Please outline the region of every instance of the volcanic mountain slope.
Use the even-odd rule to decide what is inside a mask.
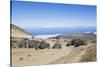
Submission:
[[[18,38],[32,38],[32,35],[31,34],[27,32],[23,29],[13,24],[11,24],[10,28],[11,26],[11,36],[9,37]]]

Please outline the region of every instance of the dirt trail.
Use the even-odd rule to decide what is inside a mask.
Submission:
[[[66,49],[48,49],[40,50],[26,49],[13,49],[13,54],[12,58],[13,64],[14,66],[19,65],[36,65],[45,64],[49,64],[50,62],[54,62],[53,61],[58,59],[62,57],[63,56],[68,55],[73,47],[69,47],[68,49],[64,48]],[[22,57],[24,59],[22,61],[18,59]],[[28,55],[31,55],[29,58]]]
[[[12,64],[15,66],[20,67],[18,66],[29,65],[34,65],[49,64],[59,64],[63,63],[61,64],[66,63],[75,63],[80,62],[81,56],[85,54],[87,46],[88,47],[90,46],[88,45],[86,46],[75,47],[71,46],[67,47],[63,47],[63,49],[48,49],[40,50],[26,49],[13,49],[12,52]],[[23,58],[23,60],[20,60],[20,58]],[[28,56],[29,55],[31,56]]]
[[[82,55],[84,55],[86,51],[86,48],[90,46],[91,45],[89,45],[84,47],[82,46],[83,47],[79,47],[73,48],[73,49],[69,54],[58,59],[50,63],[51,64],[55,64],[68,63],[75,63],[80,62]]]

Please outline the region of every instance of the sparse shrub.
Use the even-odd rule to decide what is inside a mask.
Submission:
[[[66,63],[66,61],[63,62]]]
[[[42,49],[49,48],[50,48],[50,44],[45,42],[45,41],[42,40],[38,48]]]
[[[55,37],[55,39],[60,39],[60,36],[56,36],[58,37]]]
[[[51,54],[54,55],[54,53]]]
[[[27,48],[27,46],[25,44],[21,43],[17,46],[20,48]]]
[[[31,38],[34,39],[34,37]]]
[[[54,42],[56,40],[51,40]]]
[[[23,57],[20,57],[19,60],[22,61],[23,59]]]
[[[62,48],[61,44],[59,43],[55,43],[52,48],[53,49],[58,49]]]
[[[28,47],[31,48],[37,48],[37,47],[40,42],[35,40],[30,40],[28,43]]]
[[[64,40],[64,42],[67,42],[67,40]]]
[[[69,41],[66,46],[72,46],[77,47],[81,45],[87,45],[86,41],[84,41],[80,39],[74,39],[70,41]]]
[[[28,43],[28,47],[31,48],[35,48],[35,44],[36,45],[34,41],[35,40],[30,40]]]
[[[85,49],[80,49],[82,51]]]
[[[66,46],[70,46],[71,45],[71,41],[69,41]]]
[[[56,42],[59,42],[59,40],[56,40]]]
[[[32,55],[27,55],[29,57]]]
[[[25,38],[23,40],[17,43],[18,47],[21,48],[27,48],[27,40],[29,39]]]

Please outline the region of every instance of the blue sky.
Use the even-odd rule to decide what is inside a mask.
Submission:
[[[84,5],[64,4],[51,3],[35,2],[31,2],[17,1],[13,1],[12,4],[12,23],[26,29],[29,28],[71,28],[86,27],[96,27],[96,6]]]

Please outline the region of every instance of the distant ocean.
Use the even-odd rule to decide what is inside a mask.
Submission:
[[[96,27],[80,27],[76,28],[37,28],[25,29],[25,30],[33,35],[50,35],[63,34],[68,34],[72,33],[85,32],[96,32]]]

